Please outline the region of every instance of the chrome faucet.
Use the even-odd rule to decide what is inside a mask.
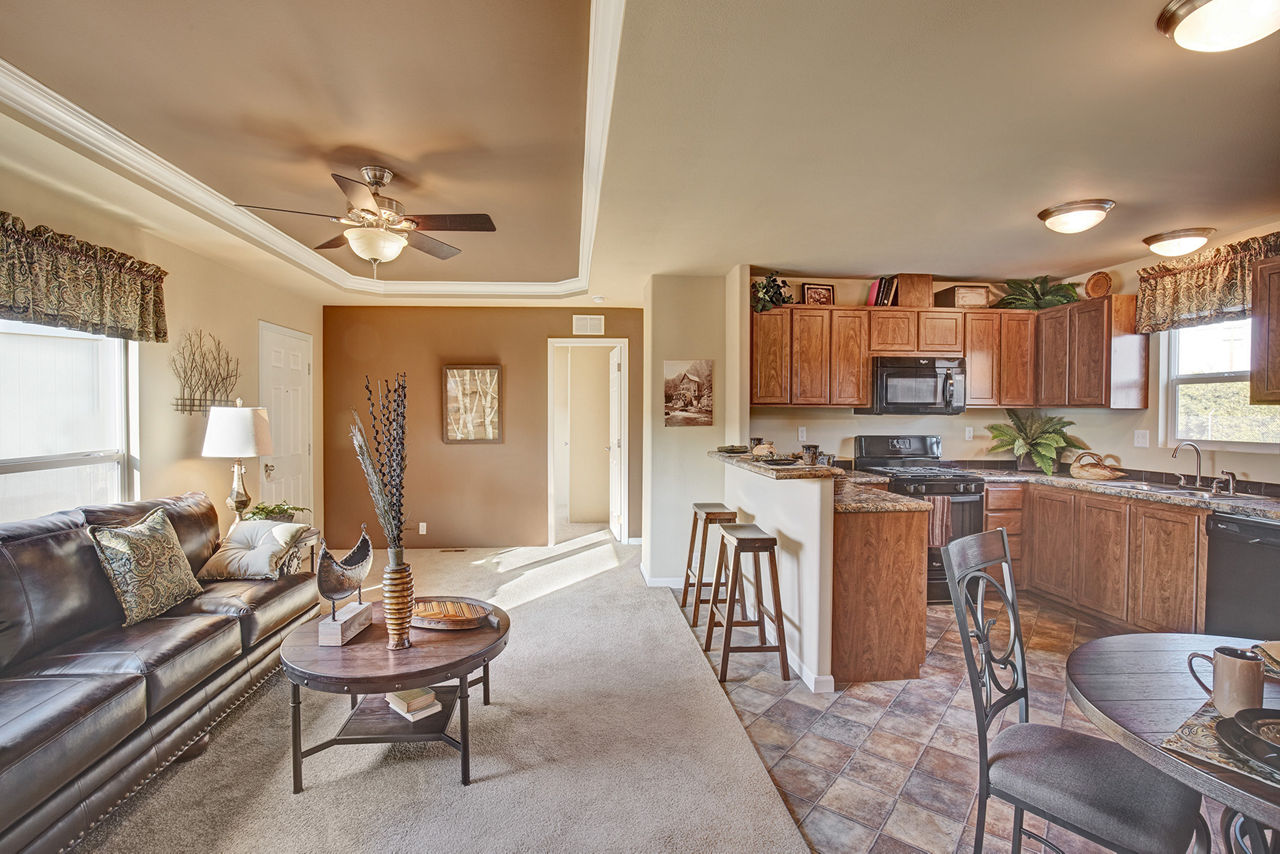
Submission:
[[[1230,496],[1235,496],[1238,477],[1235,473],[1227,470],[1221,470],[1222,476],[1214,480],[1212,487],[1214,494],[1220,494]],[[1225,480],[1225,492],[1220,491],[1219,487],[1223,482]]]
[[[1173,449],[1172,458],[1176,459],[1180,450],[1185,446],[1189,446],[1195,453],[1196,457],[1194,488],[1200,488],[1201,482],[1202,460],[1202,456],[1200,448],[1193,441],[1182,441]],[[1180,475],[1180,485],[1184,487],[1189,486],[1186,482],[1186,475]]]

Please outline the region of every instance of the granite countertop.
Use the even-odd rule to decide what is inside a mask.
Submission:
[[[843,477],[837,477],[834,487],[834,509],[836,513],[891,512],[918,512],[931,510],[932,506],[929,502],[875,488],[859,485],[855,480]]]
[[[1137,499],[1236,515],[1280,521],[1280,499],[1254,497],[1235,499],[1213,495],[1192,496],[1154,491],[1137,490],[1115,485],[1115,481],[1090,481],[1064,476],[1004,469],[986,469],[966,468],[965,470],[981,476],[987,483],[1033,483],[1099,494]]]
[[[862,472],[850,472],[837,467],[796,465],[781,467],[770,466],[757,461],[749,454],[728,454],[709,450],[708,456],[729,465],[775,480],[821,479],[827,478],[844,477],[852,482],[866,484],[884,484],[888,482],[887,477]]]

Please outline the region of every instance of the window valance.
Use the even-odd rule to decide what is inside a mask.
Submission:
[[[0,210],[0,317],[9,319],[139,341],[167,342],[162,280],[168,275],[159,267],[113,249],[92,244],[41,226],[28,230],[21,219]]]
[[[1252,238],[1197,253],[1177,262],[1162,263],[1138,271],[1137,327],[1139,332],[1147,333],[1247,317],[1251,312],[1251,265],[1261,258],[1280,255],[1280,231]]]

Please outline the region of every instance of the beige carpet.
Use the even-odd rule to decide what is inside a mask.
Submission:
[[[418,592],[458,593],[486,598],[509,610],[513,625],[509,646],[492,666],[493,705],[483,708],[473,692],[472,786],[461,787],[457,753],[441,744],[343,746],[309,757],[304,766],[305,792],[291,795],[287,684],[280,675],[216,729],[204,756],[167,770],[86,837],[76,850],[134,852],[378,851],[525,852],[804,851],[808,850],[667,590],[645,588],[638,569],[638,548],[617,545],[605,534],[583,538],[552,549],[410,553]],[[346,698],[303,690],[304,746],[334,733],[346,710]]]

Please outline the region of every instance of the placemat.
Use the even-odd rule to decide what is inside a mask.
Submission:
[[[1215,727],[1218,721],[1223,719],[1211,702],[1207,702],[1172,734],[1160,744],[1163,749],[1183,754],[1245,775],[1274,786],[1280,786],[1280,775],[1238,756],[1218,738]]]

